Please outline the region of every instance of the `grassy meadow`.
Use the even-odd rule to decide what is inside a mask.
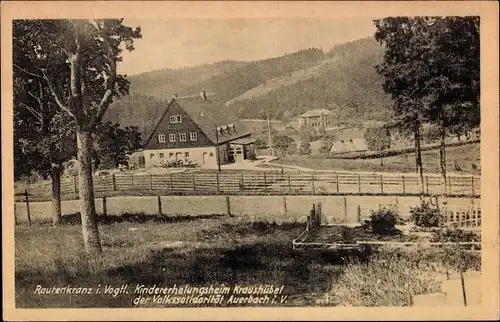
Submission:
[[[422,267],[421,262],[443,262],[443,257],[430,251],[411,254],[394,252],[379,254],[370,261],[366,258],[342,257],[328,253],[303,252],[292,249],[291,241],[303,231],[305,225],[293,222],[278,224],[260,221],[253,221],[247,217],[211,216],[180,216],[176,217],[138,214],[126,214],[122,216],[101,217],[99,226],[103,248],[103,256],[99,259],[89,259],[84,251],[78,215],[63,216],[66,225],[54,228],[49,223],[37,222],[31,227],[19,224],[15,229],[15,258],[16,306],[21,308],[66,307],[134,307],[133,302],[134,295],[121,294],[115,297],[108,294],[76,295],[45,295],[33,294],[38,284],[44,287],[63,286],[96,288],[99,284],[117,287],[127,283],[131,289],[137,284],[168,286],[186,284],[199,286],[272,284],[278,286],[284,285],[283,295],[288,295],[287,306],[343,305],[350,306],[411,305],[411,292],[415,294],[437,291],[440,274],[432,265]],[[470,267],[477,269],[479,257],[466,260]],[[384,263],[392,262],[389,271]],[[410,293],[405,285],[409,283],[412,288]]]
[[[317,170],[331,170],[381,172],[413,172],[415,168],[415,160],[413,152],[406,155],[399,155],[383,158],[383,166],[380,166],[380,158],[370,159],[328,159],[319,157],[315,158],[305,155],[291,155],[283,158],[282,163],[284,165],[300,166]],[[448,147],[446,151],[447,161],[447,168],[449,172],[460,174],[480,175],[480,144],[468,144],[463,146]],[[439,150],[434,150],[422,151],[422,160],[424,172],[431,173],[439,173]],[[261,165],[269,167],[280,168],[280,162],[274,162],[273,164]],[[455,163],[461,169],[459,170],[455,168]],[[478,168],[474,169],[472,164],[475,164]]]

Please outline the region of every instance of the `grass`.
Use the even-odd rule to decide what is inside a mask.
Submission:
[[[292,250],[290,240],[304,228],[294,223],[280,225],[249,221],[235,217],[179,218],[174,221],[149,220],[154,216],[130,215],[119,221],[99,223],[104,255],[101,260],[90,260],[84,252],[78,222],[68,221],[75,224],[54,228],[41,224],[31,228],[20,226],[16,228],[16,298],[18,307],[132,307],[132,297],[124,295],[114,298],[110,296],[91,296],[83,295],[70,297],[63,295],[40,296],[32,293],[37,284],[48,287],[66,285],[96,288],[98,284],[119,286],[125,284],[163,285],[186,284],[206,286],[224,284],[264,284],[285,285],[284,295],[289,295],[288,306],[310,301],[312,294],[324,292],[328,284],[340,270],[337,266]]]
[[[126,284],[131,290],[138,284],[167,286],[188,284],[198,286],[271,284],[277,286],[284,285],[283,295],[288,296],[286,306],[319,306],[326,293],[330,297],[347,293],[358,301],[349,300],[351,304],[376,305],[386,303],[377,299],[385,289],[399,295],[406,279],[396,276],[390,287],[379,281],[378,292],[366,294],[360,290],[370,286],[374,277],[385,278],[383,270],[388,269],[376,261],[367,263],[364,259],[340,257],[331,253],[316,253],[293,250],[290,241],[301,233],[304,225],[293,222],[280,224],[251,220],[245,217],[232,217],[215,215],[205,216],[182,216],[172,217],[137,214],[126,214],[120,217],[100,218],[99,228],[104,252],[102,258],[89,258],[84,251],[78,215],[64,216],[66,225],[54,228],[47,223],[38,223],[31,227],[15,226],[15,257],[16,305],[23,308],[76,307],[133,307],[133,294],[107,295],[38,295],[33,293],[38,284],[44,287],[63,286],[97,288],[98,284],[119,287]],[[400,259],[399,267],[388,272],[400,270],[409,261],[436,261],[436,254],[429,257],[425,251]],[[432,291],[434,286],[432,278],[419,280],[422,291]],[[344,295],[342,304],[332,300],[328,305],[346,305],[348,298]],[[448,258],[455,258],[454,253],[450,253]],[[404,301],[393,301],[403,305]]]
[[[428,249],[424,250],[415,248],[410,250],[389,250],[376,254],[369,263],[349,262],[346,266],[340,278],[324,296],[322,302],[329,305],[342,306],[368,306],[372,307],[409,306],[413,305],[413,296],[441,292],[441,282],[446,279],[447,272],[444,263],[449,272],[454,272],[470,270],[480,270],[480,256],[476,253],[461,252],[451,248],[442,250],[436,249]]]
[[[380,165],[380,159],[354,159],[350,160],[336,159],[325,159],[325,158],[297,155],[288,156],[282,160],[283,165],[288,165],[299,166],[319,170],[334,170],[357,171],[390,172],[413,172],[415,168],[415,162],[413,152],[406,156],[400,155],[383,158],[383,166]],[[480,145],[477,143],[447,148],[447,168],[449,172],[454,172],[464,174],[469,174],[480,175]],[[422,151],[422,156],[424,172],[431,173],[439,173],[439,150]],[[455,167],[455,162],[462,169],[458,171]],[[280,167],[280,163],[273,163],[276,168]],[[472,164],[478,165],[478,169],[473,169]]]

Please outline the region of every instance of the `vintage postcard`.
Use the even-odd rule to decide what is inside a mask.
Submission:
[[[4,320],[422,320],[499,319],[499,212],[499,152],[498,3],[493,1],[399,1],[395,2],[195,1],[7,1],[2,3],[2,152]]]

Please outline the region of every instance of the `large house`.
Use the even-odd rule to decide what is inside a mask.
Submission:
[[[150,167],[180,160],[193,162],[204,168],[217,168],[218,163],[223,164],[247,159],[251,159],[255,156],[254,147],[254,142],[249,131],[245,127],[222,102],[217,100],[216,96],[203,91],[198,95],[180,97],[174,96],[157,122],[144,145],[143,156],[138,156],[139,167]],[[217,146],[218,148],[219,160],[217,160]]]
[[[329,128],[331,125],[331,120],[332,112],[326,109],[314,109],[306,112],[302,114],[298,117],[299,123],[299,128],[305,125],[309,125],[315,128]]]

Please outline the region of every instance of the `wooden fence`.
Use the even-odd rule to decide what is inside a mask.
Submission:
[[[345,194],[417,195],[420,191],[418,177],[409,175],[345,174],[325,172],[297,173],[285,173],[264,171],[256,172],[226,173],[222,172],[204,173],[190,172],[163,174],[115,174],[100,178],[94,178],[94,191],[98,193],[133,190],[150,191],[194,191],[211,193],[286,194],[310,194],[314,195]],[[447,182],[448,195],[480,197],[480,176],[465,177],[449,176]],[[41,184],[16,185],[16,193],[22,193],[26,189],[32,195],[36,197],[48,197],[51,193],[51,185],[49,181]],[[440,177],[436,176],[424,176],[424,192],[428,194],[440,194],[442,189]],[[78,193],[78,179],[74,177],[61,179],[61,195],[69,195]]]
[[[462,228],[481,229],[481,208],[477,206],[472,205],[467,208],[443,207],[442,211],[445,221],[445,225],[449,227],[458,228]]]

